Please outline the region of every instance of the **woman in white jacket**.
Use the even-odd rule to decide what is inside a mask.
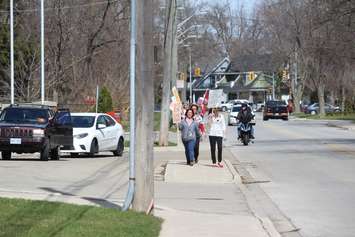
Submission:
[[[222,160],[222,147],[223,139],[225,136],[226,126],[224,117],[217,109],[213,109],[211,114],[209,114],[208,118],[209,130],[208,134],[209,136],[211,155],[213,165],[217,167],[217,166],[222,168],[223,167]],[[217,144],[218,152],[218,162],[216,166],[216,146]]]

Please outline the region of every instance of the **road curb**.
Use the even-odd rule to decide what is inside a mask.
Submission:
[[[239,172],[230,161],[231,166],[235,173],[239,175],[240,182],[235,184],[239,186],[247,201],[250,209],[253,213],[255,217],[259,220],[264,229],[270,237],[287,237],[291,235],[280,233],[292,233],[292,236],[299,237],[303,237],[298,231],[299,229],[294,226],[294,225],[285,215],[257,183],[248,184],[244,184],[241,176],[248,175],[253,178],[247,170],[241,166],[237,168],[242,170]],[[274,222],[270,219],[270,215],[275,218],[275,213],[277,217],[276,219],[280,228],[277,228]],[[234,154],[228,149],[229,156],[234,158],[240,165],[240,162]],[[271,214],[267,213],[269,208],[273,209],[278,211]],[[259,189],[258,193],[255,193],[254,188]],[[295,232],[293,231],[298,230]],[[265,197],[262,196],[265,195]]]
[[[233,182],[238,184],[242,184],[242,180],[239,174],[233,166],[231,162],[229,162],[231,161],[227,159],[225,160],[224,161],[226,165],[226,166],[229,170],[233,176]]]

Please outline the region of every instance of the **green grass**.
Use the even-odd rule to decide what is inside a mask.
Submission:
[[[160,230],[162,221],[157,218],[134,212],[123,212],[113,209],[109,209],[90,206],[81,206],[61,203],[40,201],[0,198],[0,237],[48,237],[52,236],[61,237],[113,237],[117,236],[122,237],[158,237]]]
[[[313,115],[302,113],[294,113],[293,115],[299,118],[316,119],[337,120],[349,120],[354,122],[355,124],[355,113],[344,113],[346,114],[340,113],[336,113],[328,114],[324,116],[317,115]]]
[[[130,144],[129,141],[126,140],[124,143],[125,148],[126,147],[129,147]],[[177,144],[172,142],[168,142],[168,146],[177,146]],[[159,147],[159,146],[158,142],[154,142],[154,147]]]
[[[154,112],[154,131],[159,131],[160,129],[161,112]],[[122,127],[123,125],[124,130],[128,132],[129,130],[129,119],[125,120],[122,120],[121,123]],[[173,126],[169,128],[169,131],[176,132],[176,128],[173,124]]]

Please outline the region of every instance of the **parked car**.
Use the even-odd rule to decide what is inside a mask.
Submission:
[[[319,113],[319,103],[313,103],[305,108],[305,112],[306,114],[310,114],[314,115]],[[331,105],[326,103],[325,106],[325,112],[328,113],[341,112],[340,107]]]
[[[124,149],[124,131],[122,127],[114,118],[107,114],[101,113],[72,113],[72,117],[74,144],[74,149],[68,150],[63,150],[63,152],[69,153],[73,156],[76,156],[82,153],[86,153],[92,156],[100,152],[107,151],[111,151],[116,156],[122,156]]]
[[[238,121],[237,120],[238,113],[240,112],[241,108],[241,104],[237,104],[233,106],[232,109],[229,114],[228,119],[228,124],[229,126],[236,125]]]
[[[265,106],[263,112],[263,120],[265,121],[269,119],[279,119],[288,120],[288,111],[287,104],[283,101],[274,100],[270,100],[265,103]]]
[[[221,107],[220,105],[222,111],[225,112],[225,111],[229,111],[231,110],[233,106],[233,102],[229,101],[230,102],[223,102],[222,100],[221,105]]]
[[[234,105],[239,104],[244,104],[242,103],[250,104],[250,102],[248,100],[244,99],[235,99],[237,100],[233,100]]]
[[[73,145],[73,129],[71,123],[71,118],[70,111],[65,109],[58,110],[55,114],[49,107],[41,105],[11,105],[3,110],[0,116],[0,149],[3,160],[11,160],[12,152],[19,153],[31,153],[40,152],[40,159],[46,161],[50,158],[53,160],[60,160],[60,148],[71,149]]]

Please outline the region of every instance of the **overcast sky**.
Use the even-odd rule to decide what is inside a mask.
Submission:
[[[261,1],[262,0],[229,0],[229,1],[235,9],[236,8],[238,7],[238,4],[242,4],[248,11],[249,13],[252,10],[255,4]],[[205,0],[205,1],[213,3],[224,3],[228,1],[226,0]]]

